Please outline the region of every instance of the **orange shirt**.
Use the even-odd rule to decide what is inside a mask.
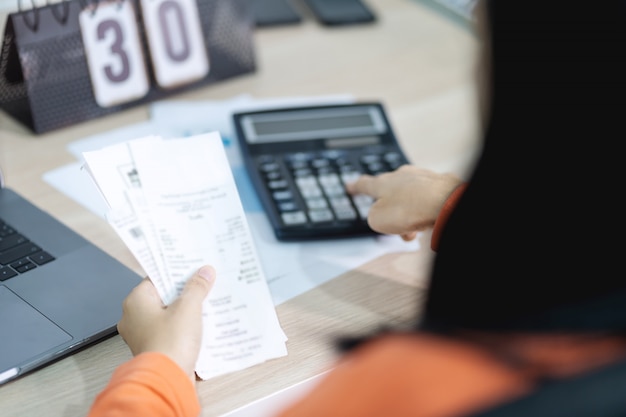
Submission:
[[[480,410],[528,392],[532,386],[521,373],[509,367],[477,348],[432,335],[405,334],[386,336],[371,342],[345,356],[334,370],[305,398],[282,413],[279,417],[317,417],[323,415],[357,416],[361,417],[372,416],[452,417],[473,410]],[[187,417],[199,415],[200,409],[194,388],[183,371],[165,355],[154,353],[145,353],[120,366],[107,386],[96,399],[88,417],[116,416]]]
[[[151,352],[138,355],[131,360],[117,368],[107,386],[96,398],[89,413],[89,417],[137,417],[141,416],[160,417],[177,417],[198,416],[200,412],[200,405],[193,385],[188,376],[177,364],[164,354]]]
[[[366,344],[345,356],[334,370],[305,398],[282,413],[279,417],[297,417],[330,415],[353,416],[375,416],[450,417],[485,408],[526,393],[532,388],[526,376],[475,347],[440,337],[416,333],[401,335],[389,335]],[[195,389],[183,371],[166,356],[158,353],[144,353],[123,364],[116,370],[107,386],[96,399],[88,417],[150,416],[155,417],[189,417],[199,415],[200,408]],[[459,187],[449,198],[438,219],[433,232],[433,246],[435,249],[441,227],[464,187]]]

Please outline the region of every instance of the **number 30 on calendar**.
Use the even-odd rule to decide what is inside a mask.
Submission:
[[[126,0],[100,1],[96,6],[85,9],[78,15],[94,94],[97,103],[102,107],[108,107],[140,99],[150,91],[147,69],[148,62],[142,51],[138,25],[132,2]],[[209,64],[202,30],[195,0],[141,0],[142,15],[150,53],[151,63],[158,86],[165,89],[175,88],[203,78],[208,74]]]

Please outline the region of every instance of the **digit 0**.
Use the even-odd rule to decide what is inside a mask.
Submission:
[[[190,48],[188,36],[185,27],[185,17],[180,5],[176,1],[170,0],[165,0],[160,5],[158,11],[159,19],[162,29],[163,40],[168,57],[173,61],[178,62],[183,62],[189,58],[190,54]],[[180,42],[178,50],[174,46],[176,33]]]
[[[203,78],[209,73],[209,63],[206,44],[198,12],[196,0],[141,0],[142,10],[151,59],[157,83],[161,88],[173,88],[185,85]]]

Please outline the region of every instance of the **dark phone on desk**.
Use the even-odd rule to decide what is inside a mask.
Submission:
[[[371,9],[361,0],[304,0],[315,16],[322,24],[331,26],[340,25],[358,24],[363,23],[370,23],[375,21],[376,17]]]
[[[253,12],[256,26],[260,27],[282,25],[299,23],[303,20],[289,0],[248,0]]]
[[[367,214],[373,201],[368,195],[349,196],[345,189],[345,184],[354,181],[363,173],[373,175],[394,170],[408,162],[398,143],[380,102],[289,108],[236,113],[233,118],[242,154],[249,176],[262,203],[277,239],[283,241],[300,241],[377,235],[367,224]]]

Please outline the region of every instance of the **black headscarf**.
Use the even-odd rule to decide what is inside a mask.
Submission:
[[[622,149],[626,140],[626,6],[623,0],[557,2],[542,0],[519,1],[493,0],[487,3],[491,57],[491,90],[490,115],[485,130],[483,148],[466,190],[444,228],[435,260],[423,316],[422,327],[514,331],[549,331],[626,330],[626,232],[623,219],[626,214],[623,192],[626,182],[626,153]]]

